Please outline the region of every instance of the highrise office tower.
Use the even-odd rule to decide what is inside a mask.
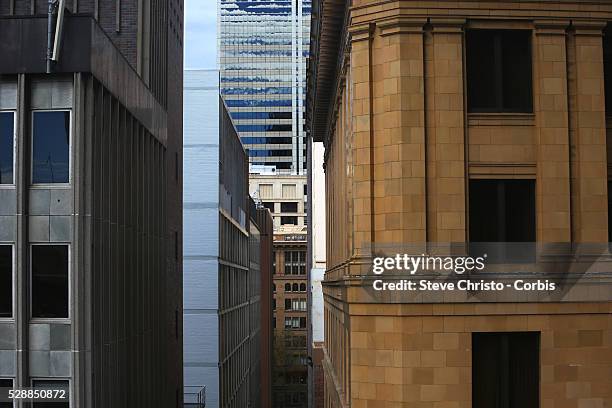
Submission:
[[[306,63],[309,47],[311,0],[272,0],[266,1],[234,0],[219,0],[219,64],[221,79],[221,89],[243,143],[248,150],[252,166],[274,166],[278,171],[304,175],[306,168],[306,147],[304,136],[304,110]]]
[[[612,235],[612,185],[610,179],[612,160],[612,2],[532,1],[358,1],[315,0],[316,29],[313,33],[308,119],[313,140],[324,142],[327,215],[327,265],[323,284],[325,319],[324,351],[325,407],[403,406],[434,407],[523,407],[604,406],[612,404],[612,293],[609,245]],[[488,257],[483,272],[465,273],[456,268],[447,275],[439,266],[433,270],[389,271],[375,277],[371,258],[404,254],[418,257],[430,250],[435,254]],[[396,282],[402,277],[409,281],[451,282],[464,288],[441,290],[375,290],[373,281]],[[465,290],[466,280],[501,283],[502,290]],[[539,281],[556,285],[528,290],[522,283]]]
[[[67,10],[55,10],[48,16],[47,1],[12,0],[0,2],[0,263],[0,386],[68,388],[70,399],[52,406],[81,408],[100,407],[178,407],[182,402],[182,263],[181,259],[182,119],[183,2],[179,0],[65,1]]]

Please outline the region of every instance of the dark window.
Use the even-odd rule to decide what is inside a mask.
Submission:
[[[270,210],[270,212],[274,212],[274,202],[263,202],[264,209],[265,208],[266,208]]]
[[[32,304],[32,317],[37,318],[69,318],[68,309],[68,245],[33,245],[31,250],[32,290],[31,288]]]
[[[33,408],[69,408],[69,382],[66,380],[33,380],[33,387],[37,389],[56,390],[65,390],[66,402],[36,402],[32,404]]]
[[[8,318],[12,317],[13,293],[13,266],[12,245],[0,245],[0,317],[4,318]]]
[[[282,216],[281,219],[281,224],[284,225],[296,225],[298,224],[297,220],[297,216]]]
[[[33,157],[32,179],[33,183],[69,183],[69,146],[70,124],[70,112],[66,111],[51,111],[49,112],[33,112],[33,145],[32,149]]]
[[[612,243],[612,182],[609,181],[608,184],[608,228],[609,242]]]
[[[308,188],[307,184],[304,184],[303,187],[304,196],[307,196]]]
[[[13,386],[13,380],[11,379],[0,379],[0,388],[12,388]],[[13,403],[11,402],[0,402],[0,408],[13,408]]]
[[[469,191],[469,224],[470,241],[475,242],[534,242],[536,237],[535,214],[535,182],[531,180],[471,180]]]
[[[288,283],[286,283],[285,286],[285,292],[291,292],[291,285]]]
[[[292,310],[292,306],[291,299],[285,299],[285,310]]]
[[[14,182],[13,174],[14,170],[14,112],[0,112],[0,184],[13,184]]]
[[[297,202],[285,202],[281,203],[281,212],[289,212],[294,213],[298,211],[298,206]]]
[[[295,292],[298,292],[299,290],[299,285],[296,283],[295,282],[292,286],[292,290]]]
[[[612,114],[612,25],[605,30],[603,40],[604,66],[605,99],[606,111],[608,115]]]
[[[467,66],[468,108],[470,112],[533,112],[531,32],[526,30],[468,30],[466,40]]]
[[[515,333],[473,333],[472,340],[472,380],[473,408],[539,408],[539,360],[540,338],[539,333],[533,332]]]
[[[302,292],[306,292],[306,285],[305,283],[301,283],[300,286],[300,291]]]

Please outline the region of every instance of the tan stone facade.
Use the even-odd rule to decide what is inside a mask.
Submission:
[[[322,30],[333,21],[347,20],[340,30],[340,65],[321,60],[327,46],[333,56],[332,36],[319,35],[320,48],[313,47],[314,78],[337,77],[324,115],[310,119],[312,129],[330,129],[318,135],[325,143],[327,215],[327,270],[323,289],[325,297],[325,407],[386,408],[394,407],[460,408],[472,406],[472,333],[539,332],[539,407],[612,407],[612,288],[607,268],[595,292],[585,291],[539,302],[527,297],[506,303],[482,302],[467,297],[453,302],[428,296],[412,301],[372,296],[361,288],[361,277],[370,272],[371,249],[397,243],[470,242],[470,180],[533,180],[535,187],[535,235],[537,242],[607,243],[608,239],[608,182],[612,159],[612,128],[606,126],[604,79],[604,33],[612,17],[612,2],[542,1],[392,1],[354,0],[346,10],[336,1],[324,2],[319,12]],[[532,81],[532,105],[528,112],[471,112],[467,104],[466,33],[476,29],[517,30],[530,33]],[[315,106],[322,100],[311,87],[310,96]],[[342,67],[337,71],[323,73],[325,66]]]

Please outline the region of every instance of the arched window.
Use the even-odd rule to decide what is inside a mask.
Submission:
[[[305,283],[301,283],[300,286],[300,291],[305,292],[306,292],[306,285]]]
[[[285,286],[285,292],[290,292],[291,290],[291,285],[288,283],[286,283]]]
[[[299,291],[299,287],[297,283],[294,283],[292,287],[294,292],[295,292]]]

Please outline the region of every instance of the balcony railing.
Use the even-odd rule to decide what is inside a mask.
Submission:
[[[184,401],[183,408],[202,408],[206,407],[206,386],[184,386]]]

